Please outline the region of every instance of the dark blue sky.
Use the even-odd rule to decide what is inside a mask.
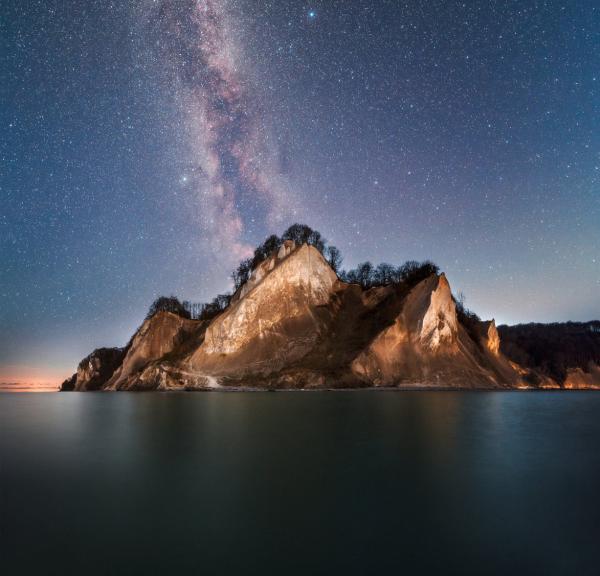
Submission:
[[[561,2],[234,1],[128,2],[3,0],[0,24],[1,122],[0,295],[0,379],[55,380],[72,372],[77,362],[96,346],[124,345],[157,294],[172,294],[200,302],[229,287],[228,274],[249,247],[298,219],[316,228],[343,251],[346,268],[366,259],[376,262],[431,258],[445,270],[455,291],[464,291],[469,308],[503,323],[600,318],[600,7],[595,1]]]

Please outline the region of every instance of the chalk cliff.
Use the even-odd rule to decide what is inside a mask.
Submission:
[[[299,247],[290,246],[290,252],[282,251],[263,262],[257,275],[253,274],[247,285],[242,287],[240,298],[234,300],[228,309],[211,323],[206,332],[204,342],[190,358],[189,366],[198,370],[226,374],[242,370],[271,372],[299,359],[309,350],[321,333],[322,322],[317,309],[328,304],[338,281],[337,276],[314,247],[305,244]]]
[[[295,388],[391,387],[487,388],[528,387],[534,381],[541,387],[563,385],[547,377],[538,377],[534,366],[525,367],[507,359],[501,350],[501,339],[494,320],[463,326],[446,275],[435,273],[420,280],[365,289],[340,280],[319,251],[311,245],[287,241],[254,268],[248,279],[234,294],[228,307],[211,321],[190,320],[169,312],[159,312],[144,322],[125,349],[99,349],[81,362],[76,375],[64,383],[63,390],[196,390],[237,387],[278,389]],[[575,388],[596,386],[597,374],[572,369],[563,387]]]
[[[352,363],[353,371],[374,385],[430,385],[446,387],[505,387],[513,385],[518,381],[518,376],[506,361],[488,348],[488,339],[475,342],[459,323],[454,300],[445,274],[431,276],[413,288],[406,298],[401,311],[390,326],[381,332]]]
[[[183,318],[170,312],[159,312],[144,322],[134,336],[121,363],[104,385],[104,389],[111,390],[128,389],[135,386],[139,372],[153,362],[160,359],[166,359],[171,355],[175,358],[177,354],[184,354],[202,341],[205,325],[206,324]]]

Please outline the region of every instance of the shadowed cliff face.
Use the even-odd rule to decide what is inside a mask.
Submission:
[[[61,385],[61,390],[66,391],[90,391],[102,389],[115,370],[121,365],[126,352],[126,350],[121,348],[101,348],[95,350],[88,356],[81,361],[75,374]]]
[[[459,320],[449,284],[444,274],[434,274],[414,285],[403,283],[366,289],[340,281],[318,250],[306,244],[298,246],[288,240],[278,251],[259,264],[233,297],[228,308],[211,321],[188,320],[167,312],[159,312],[142,325],[126,349],[114,354],[98,351],[83,361],[74,380],[65,382],[64,388],[122,390],[214,389],[234,386],[276,388],[325,388],[379,386],[466,388],[524,387],[533,379],[531,370],[508,361],[500,351],[500,338],[493,320],[466,328]],[[590,387],[595,381],[588,372],[571,372],[567,387]],[[545,386],[559,386],[552,379],[545,379]]]

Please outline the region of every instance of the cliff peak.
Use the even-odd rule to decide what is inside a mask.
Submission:
[[[443,273],[438,276],[433,276],[416,288],[407,304],[415,307],[414,313],[421,318],[418,332],[420,344],[434,352],[445,346],[449,348],[455,343],[458,331],[458,322],[455,304],[447,277]]]
[[[304,340],[309,337],[306,332],[311,323],[311,308],[327,304],[337,279],[336,275],[317,249],[307,244],[296,247],[293,243],[283,244],[278,253],[260,264],[240,291],[239,296],[225,311],[212,322],[206,331],[204,343],[192,358],[192,364],[199,365],[209,362],[211,356],[236,353],[256,339],[264,344],[269,339],[276,341],[287,334],[297,345],[292,347],[290,341],[286,347],[292,355],[298,351],[298,338]],[[297,334],[288,332],[285,325],[297,325]],[[263,355],[258,351],[254,360],[258,361]]]

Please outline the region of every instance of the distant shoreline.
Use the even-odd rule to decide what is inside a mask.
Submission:
[[[45,384],[39,385],[33,384],[11,383],[0,383],[0,393],[5,392],[31,393],[46,392],[60,392],[60,385],[54,384]]]

